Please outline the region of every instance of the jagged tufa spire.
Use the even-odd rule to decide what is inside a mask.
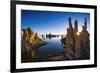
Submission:
[[[85,24],[86,30],[87,28],[87,18],[85,16],[84,26]]]
[[[74,26],[75,32],[78,32],[78,20],[76,19],[74,23]]]
[[[69,28],[72,28],[71,17],[68,18],[69,22]]]

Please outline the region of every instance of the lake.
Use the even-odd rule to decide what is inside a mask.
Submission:
[[[42,46],[37,49],[37,52],[38,56],[42,57],[53,56],[57,56],[61,55],[61,52],[63,48],[63,45],[61,41],[61,36],[59,36],[57,37],[45,38],[45,40],[43,41],[47,42],[47,44]]]

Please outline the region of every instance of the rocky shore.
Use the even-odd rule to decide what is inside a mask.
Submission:
[[[22,60],[20,61],[25,62],[34,61],[37,56],[37,52],[36,54],[37,48],[38,48],[44,45],[48,44],[48,43],[44,41],[40,38],[39,38],[37,33],[33,32],[29,26],[27,29],[22,29],[22,35],[21,46],[22,44],[21,49],[21,55],[22,59],[21,57]]]

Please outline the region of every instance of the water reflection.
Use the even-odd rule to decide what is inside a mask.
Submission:
[[[65,41],[65,35],[49,35],[51,34],[47,35],[48,34],[44,35],[43,34],[41,35],[43,40],[46,41],[47,40],[51,40],[56,38],[56,39],[60,40],[62,46],[64,46],[65,42],[64,39]]]
[[[42,58],[50,56],[58,56],[62,54],[63,45],[64,45],[63,41],[62,40],[64,37],[64,35],[41,35],[41,38],[46,40],[43,40],[49,44],[47,44],[42,46],[38,48],[37,47],[37,51],[38,57]]]

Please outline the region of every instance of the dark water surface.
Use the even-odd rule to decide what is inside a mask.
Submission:
[[[61,54],[61,51],[63,48],[62,42],[60,41],[61,37],[60,36],[58,37],[54,37],[45,39],[45,42],[47,42],[47,44],[42,46],[37,49],[37,54],[40,56],[46,56],[44,57],[49,56],[56,56]]]

